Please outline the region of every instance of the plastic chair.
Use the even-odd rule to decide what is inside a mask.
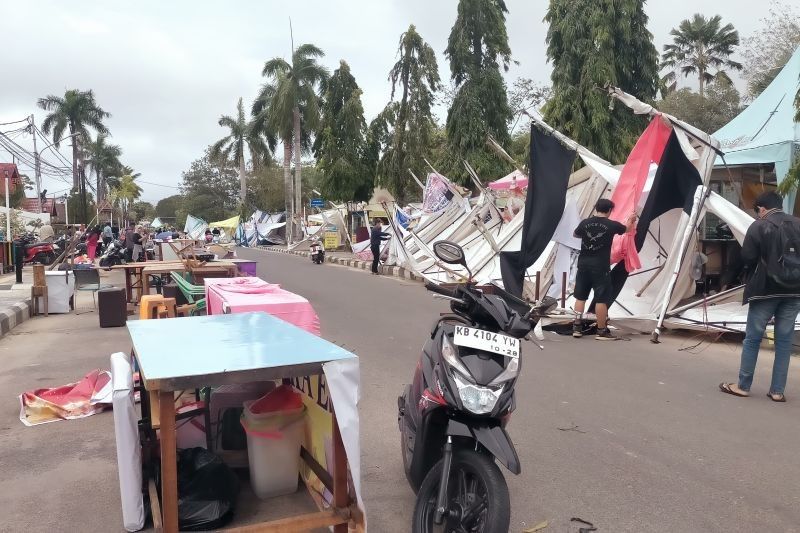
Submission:
[[[183,276],[176,272],[172,272],[171,276],[176,285],[183,295],[191,307],[190,314],[195,315],[206,310],[205,290],[204,286],[195,285],[186,280]]]
[[[114,287],[112,285],[102,284],[100,282],[99,270],[95,269],[76,269],[72,271],[75,278],[75,290],[84,291],[89,291],[92,293],[93,303],[93,308],[96,309],[96,292],[101,289]]]

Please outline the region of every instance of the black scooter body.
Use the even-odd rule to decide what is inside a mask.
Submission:
[[[468,303],[467,307],[454,302],[450,304],[455,314],[442,316],[436,321],[426,342],[412,382],[398,399],[399,419],[404,458],[407,478],[415,493],[432,467],[443,457],[445,443],[450,436],[455,448],[464,447],[490,454],[515,475],[522,471],[513,443],[504,428],[515,407],[514,386],[517,378],[506,381],[495,406],[489,414],[476,415],[464,408],[458,394],[458,389],[442,356],[442,338],[445,334],[452,340],[456,325],[464,325],[522,338],[531,330],[532,322],[522,318],[500,296],[486,295],[468,286],[458,291],[458,296]],[[459,358],[476,380],[477,385],[486,386],[504,370],[502,355],[468,349],[459,349]]]

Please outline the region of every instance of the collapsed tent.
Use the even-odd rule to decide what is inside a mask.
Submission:
[[[286,218],[285,213],[274,213],[272,214],[258,210],[256,210],[247,221],[240,225],[237,234],[237,238],[243,246],[272,245],[278,245],[285,244],[285,232]]]
[[[191,239],[199,239],[203,238],[205,231],[210,226],[204,220],[187,214],[184,231]]]
[[[782,183],[793,163],[797,161],[797,154],[800,149],[800,128],[795,121],[795,96],[800,88],[800,47],[798,47],[785,66],[763,92],[730,122],[713,134],[719,140],[725,154],[717,159],[716,166],[720,168],[726,166],[739,167],[768,164],[774,164],[774,168],[777,184]],[[788,214],[794,212],[796,191],[793,191],[785,196],[784,209]]]

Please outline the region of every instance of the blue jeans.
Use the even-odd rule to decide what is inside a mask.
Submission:
[[[775,353],[770,394],[783,394],[786,384],[791,352],[795,321],[800,311],[800,298],[772,298],[761,300],[752,300],[749,304],[746,329],[746,336],[743,342],[738,387],[745,391],[749,391],[752,383],[760,346],[768,323],[771,318],[775,317],[774,335]]]

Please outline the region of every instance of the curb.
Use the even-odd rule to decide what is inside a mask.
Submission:
[[[27,320],[31,317],[31,300],[28,299],[23,301],[14,303],[4,310],[0,311],[0,339],[6,335],[16,326]]]
[[[393,266],[379,265],[379,270],[382,275],[389,275],[398,278],[413,281],[423,282],[424,278],[409,270],[403,267]],[[354,259],[335,257],[326,255],[325,262],[337,264],[357,269],[366,270],[371,270],[371,262]],[[309,258],[311,252],[289,250],[282,248],[271,246],[257,246],[252,248],[254,248],[270,252],[275,252]]]

